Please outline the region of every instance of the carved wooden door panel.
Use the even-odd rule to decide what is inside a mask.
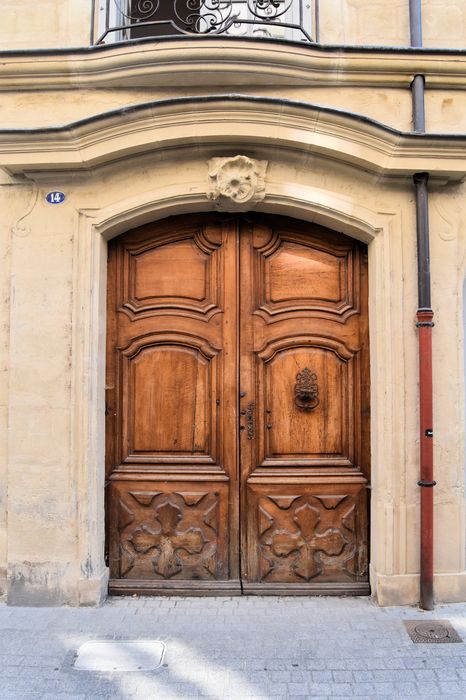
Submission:
[[[240,341],[241,390],[240,411],[242,419],[241,446],[242,577],[245,593],[367,592],[367,486],[369,475],[369,384],[367,306],[367,269],[363,245],[319,227],[275,218],[269,222],[263,219],[242,227],[240,262],[241,278]]]
[[[116,239],[109,245],[107,376],[107,478],[108,552],[111,592],[158,592],[206,591],[212,587],[230,593],[240,592],[238,564],[237,403],[237,224],[223,224],[193,216],[145,226]]]
[[[367,591],[367,485],[369,480],[367,277],[364,245],[317,226],[275,217],[233,218],[202,215],[170,219],[135,229],[109,245],[107,375],[107,533],[111,592],[274,593],[362,593]]]

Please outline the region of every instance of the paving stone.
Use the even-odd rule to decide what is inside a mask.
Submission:
[[[373,672],[374,682],[392,682],[395,678],[395,673],[391,670],[374,670]]]
[[[310,695],[314,696],[315,695],[322,695],[326,696],[330,695],[330,684],[326,683],[315,683],[313,682],[308,684],[309,690]]]
[[[462,689],[460,684],[456,682],[450,681],[439,681],[439,689],[441,693],[449,694],[454,693],[459,693]],[[463,689],[463,692],[466,692],[466,684]]]
[[[439,687],[437,683],[431,682],[420,682],[416,684],[418,696],[423,697],[435,697],[439,696]]]
[[[417,690],[415,682],[401,682],[395,681],[394,684],[396,693],[401,694],[406,696],[410,696],[417,695]]]
[[[358,658],[354,658],[349,661],[350,669],[355,672],[366,671],[368,668],[367,662],[365,658],[364,659]],[[333,662],[329,662],[327,666],[329,668],[333,668],[333,666],[329,665]]]
[[[334,671],[332,672],[333,680],[334,682],[339,683],[352,683],[353,681],[353,673],[350,671]]]
[[[456,681],[459,677],[456,670],[450,668],[448,669],[443,668],[435,670],[435,674],[440,681]]]
[[[367,598],[342,599],[320,598],[218,598],[200,599],[128,597],[110,600],[100,609],[32,609],[0,607],[0,700],[41,700],[67,698],[101,700],[145,700],[155,698],[230,698],[234,700],[252,698],[357,698],[466,698],[466,644],[448,645],[414,645],[407,636],[402,621],[427,617],[412,608],[379,609]],[[105,639],[156,639],[168,645],[164,665],[155,672],[107,674],[76,671],[72,665],[73,654],[87,641]],[[452,619],[456,628],[466,639],[466,605],[440,606],[430,619]]]
[[[295,683],[291,682],[287,684],[288,695],[293,696],[306,696],[309,692],[309,685],[306,683]]]
[[[401,658],[384,658],[383,663],[384,667],[389,670],[393,670],[400,671],[404,671],[406,667],[405,666],[405,660]]]
[[[312,671],[312,682],[319,683],[327,683],[325,682],[331,683],[333,679],[333,673],[330,671]]]
[[[291,672],[286,670],[273,670],[268,672],[268,676],[272,682],[287,682],[291,680]]]
[[[353,691],[354,695],[358,697],[362,695],[366,695],[370,697],[375,694],[375,685],[371,683],[358,683],[353,685]]]
[[[394,687],[393,683],[387,682],[380,682],[374,684],[376,694],[381,695],[393,695],[394,693]]]
[[[334,683],[330,685],[330,694],[332,697],[337,696],[351,696],[352,692],[352,688],[350,684],[338,683]]]
[[[357,684],[359,684],[365,682],[370,682],[374,679],[373,672],[371,671],[358,670],[353,672],[354,679]]]
[[[287,683],[281,682],[273,683],[268,685],[266,689],[267,695],[271,697],[277,697],[282,698],[287,696]]]
[[[307,670],[325,670],[326,668],[326,660],[324,659],[315,659],[309,658],[311,659],[305,659],[304,662],[303,662]]]

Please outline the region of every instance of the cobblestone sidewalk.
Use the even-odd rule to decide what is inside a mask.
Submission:
[[[439,606],[434,613],[424,613],[412,608],[379,608],[367,598],[275,598],[244,597],[240,598],[111,598],[102,608],[17,608],[0,606],[0,700],[66,698],[70,699],[137,698],[142,700],[198,697],[243,699],[250,698],[442,698],[466,699],[466,643],[448,644],[413,644],[405,630],[402,619],[448,619],[466,641],[466,605]],[[73,665],[76,649],[89,639],[161,639],[167,646],[164,664],[158,671],[103,674],[76,670]]]

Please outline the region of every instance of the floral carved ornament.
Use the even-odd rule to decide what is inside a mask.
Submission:
[[[211,158],[208,164],[208,182],[207,197],[215,202],[215,208],[219,211],[233,212],[240,211],[247,211],[251,209],[265,197],[265,174],[267,166],[267,161],[258,161],[242,155],[238,155],[233,157]]]

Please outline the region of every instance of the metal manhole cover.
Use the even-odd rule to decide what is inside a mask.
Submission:
[[[405,626],[410,637],[414,643],[460,643],[463,641],[458,634],[447,620],[432,620],[426,621],[412,620],[410,621],[404,621]]]
[[[150,640],[116,641],[104,641],[88,641],[81,645],[78,650],[74,665],[75,669],[83,671],[108,672],[152,671],[161,667],[166,646],[163,642]]]

